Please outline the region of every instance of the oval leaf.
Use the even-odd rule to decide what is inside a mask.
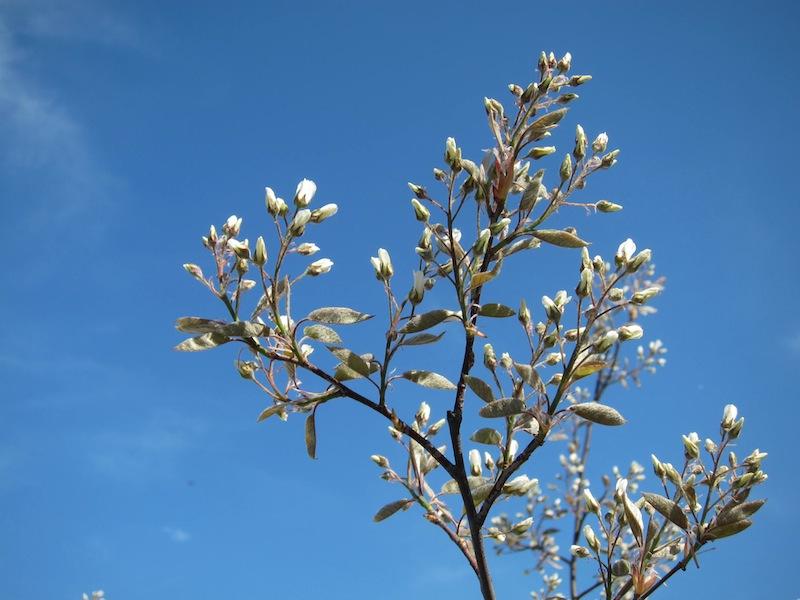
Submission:
[[[231,341],[229,337],[218,333],[208,333],[201,336],[191,338],[186,340],[174,347],[176,351],[191,352],[207,350],[229,342]]]
[[[331,353],[342,362],[342,364],[362,377],[368,377],[371,372],[369,362],[357,354],[345,348],[340,348],[332,346],[326,346]]]
[[[516,313],[513,309],[505,305],[497,303],[489,303],[481,306],[478,314],[482,316],[498,318],[513,317]]]
[[[337,332],[331,328],[321,325],[312,325],[304,328],[303,335],[319,341],[330,344],[341,344],[342,340]]]
[[[455,314],[452,310],[438,309],[411,317],[399,331],[401,333],[416,333],[430,328],[440,323],[449,317]]]
[[[417,384],[428,388],[446,390],[455,390],[456,386],[442,375],[430,371],[412,370],[404,373],[400,376]]]
[[[276,404],[265,409],[260,413],[257,419],[257,422],[261,422],[272,416],[280,413],[285,409],[284,405],[280,404]]]
[[[507,417],[523,413],[527,408],[525,404],[522,400],[511,398],[503,398],[489,403],[480,409],[479,414],[485,418],[494,418]]]
[[[404,339],[400,345],[409,346],[421,345],[434,343],[441,339],[445,333],[445,331],[437,335],[428,333],[422,333]]]
[[[514,364],[515,369],[526,384],[538,390],[542,390],[543,386],[537,371],[529,364],[515,363]]]
[[[580,364],[580,365],[572,371],[572,382],[590,375],[599,371],[605,368],[606,364],[604,361],[597,359],[588,359]]]
[[[347,307],[327,307],[314,310],[306,318],[319,323],[334,324],[354,324],[368,319],[373,316]]]
[[[690,525],[687,516],[675,502],[661,495],[653,493],[642,493],[646,500],[652,507],[670,521],[682,529],[687,530]]]
[[[315,411],[309,414],[305,423],[305,440],[308,456],[312,459],[316,459],[316,440],[317,442],[315,424]]]
[[[497,430],[490,428],[482,428],[473,433],[469,440],[478,443],[490,445],[496,445],[500,443],[502,439],[502,434]]]
[[[591,422],[609,426],[617,426],[625,424],[625,419],[618,411],[607,405],[596,402],[587,402],[574,405],[569,409],[579,416]]]
[[[485,402],[489,403],[494,401],[495,398],[491,388],[487,383],[478,377],[470,375],[465,378],[468,386],[475,394]]]
[[[766,500],[762,499],[738,504],[734,500],[724,507],[716,517],[715,524],[719,526],[742,520],[754,514],[762,507]]]
[[[205,319],[197,317],[181,317],[176,322],[176,328],[181,331],[189,333],[214,333],[230,337],[257,337],[269,334],[269,328],[263,324],[249,321],[239,321],[228,323],[222,321]]]
[[[588,246],[588,243],[572,233],[562,230],[534,230],[532,233],[534,237],[542,241],[559,247],[578,248]]]
[[[444,484],[441,489],[440,494],[459,494],[459,489],[458,484],[453,478]]]
[[[710,539],[714,540],[735,535],[743,531],[752,525],[752,521],[748,519],[742,519],[744,520],[737,521],[723,525],[717,526],[710,529],[705,533],[704,537]]]
[[[414,501],[409,499],[404,499],[390,503],[384,506],[374,515],[373,520],[375,522],[383,521],[401,510],[406,510]]]

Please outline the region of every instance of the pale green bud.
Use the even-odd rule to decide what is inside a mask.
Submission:
[[[588,142],[584,131],[581,125],[576,125],[576,131],[575,146],[573,152],[576,160],[581,160],[585,155]]]
[[[307,267],[306,274],[310,276],[317,276],[326,273],[330,271],[334,263],[330,259],[326,258],[316,260]]]
[[[659,286],[652,286],[638,292],[634,293],[630,301],[635,304],[645,304],[649,300],[659,294],[663,289]]]
[[[425,402],[421,402],[420,406],[415,416],[415,418],[420,427],[424,427],[430,417],[431,410],[429,405]]]
[[[289,227],[288,231],[289,235],[296,237],[302,236],[305,230],[305,228],[311,217],[311,211],[307,209],[301,209],[296,213],[292,222]]]
[[[497,235],[501,233],[505,229],[506,229],[511,222],[511,218],[505,217],[490,225],[489,229],[493,235]]]
[[[213,224],[210,226],[208,240],[210,246],[213,247],[216,243],[218,239],[218,237],[216,229],[214,225]]]
[[[593,273],[590,269],[584,268],[580,274],[580,280],[576,288],[576,294],[580,297],[585,297],[589,295],[591,291],[592,287],[593,279]]]
[[[629,273],[633,273],[637,271],[640,267],[650,261],[652,254],[651,249],[644,249],[635,256],[633,258],[628,265],[627,269]]]
[[[265,242],[262,236],[259,236],[257,240],[256,245],[253,256],[253,262],[257,265],[261,267],[267,262],[267,252]]]
[[[487,249],[489,241],[492,235],[490,230],[487,228],[481,231],[480,234],[473,247],[476,255],[484,255]]]
[[[430,426],[428,432],[430,436],[434,435],[439,432],[446,423],[446,419],[441,419]]]
[[[497,364],[497,360],[495,352],[492,345],[489,343],[485,343],[483,350],[483,361],[485,366],[490,370],[494,371]]]
[[[571,155],[567,154],[561,164],[559,172],[562,183],[570,179],[573,173],[573,167]]]
[[[601,168],[609,168],[613,166],[617,162],[616,158],[619,154],[620,150],[616,149],[602,157],[601,164]]]
[[[239,218],[235,215],[231,215],[223,226],[223,231],[226,236],[230,238],[235,238],[239,233],[241,228],[242,222],[242,218]]]
[[[600,514],[600,505],[591,492],[588,488],[583,491],[583,495],[586,506],[587,511],[597,514]]]
[[[434,167],[433,172],[434,178],[438,181],[444,181],[447,177],[446,173],[442,170]]]
[[[731,439],[736,439],[740,434],[744,424],[744,417],[740,417],[733,425],[729,430],[728,434]]]
[[[666,476],[666,470],[664,466],[658,458],[653,454],[651,454],[652,463],[653,465],[653,469],[655,474],[658,478],[663,480]]]
[[[418,199],[427,199],[427,194],[426,189],[422,186],[415,184],[411,182],[408,182],[408,186]]]
[[[560,321],[561,315],[561,310],[551,298],[546,295],[542,297],[542,303],[546,314],[548,319],[556,323]]]
[[[280,212],[280,206],[278,202],[278,199],[272,188],[266,186],[265,191],[265,203],[268,213],[273,216],[277,216]]]
[[[246,239],[243,243],[235,239],[229,239],[227,243],[228,248],[240,259],[250,259],[249,240]]]
[[[584,536],[588,544],[595,552],[599,551],[600,546],[600,542],[591,526],[588,524],[584,526],[583,531]]]
[[[716,452],[718,448],[717,444],[712,440],[710,438],[706,438],[704,442],[704,446],[706,450],[709,454],[713,456]]]
[[[616,331],[612,330],[605,333],[595,344],[595,351],[599,353],[604,352],[613,346],[619,339],[619,335]]]
[[[622,341],[634,340],[642,338],[643,334],[643,328],[637,324],[631,324],[629,325],[622,326],[617,329],[619,335],[619,339]]]
[[[554,146],[548,146],[546,147],[534,147],[527,155],[527,157],[537,160],[555,153],[557,148]]]
[[[571,62],[572,58],[571,53],[567,52],[557,63],[557,67],[560,72],[568,72],[571,66]]]
[[[452,170],[457,171],[461,170],[461,150],[457,147],[455,139],[449,136],[446,141],[445,162],[450,166]]]
[[[571,77],[569,81],[569,85],[574,86],[579,86],[584,84],[592,79],[592,75],[576,75]]]
[[[414,210],[416,219],[421,222],[427,222],[430,217],[430,212],[428,208],[423,205],[415,198],[410,201]]]
[[[530,328],[531,322],[531,317],[530,312],[528,308],[524,299],[521,299],[519,308],[518,313],[518,318],[520,322],[526,330]]]
[[[591,556],[589,549],[583,546],[579,545],[570,545],[570,553],[574,556],[578,558],[587,558]]]
[[[688,435],[682,435],[685,456],[689,459],[695,459],[699,457],[699,437],[697,433],[693,432]]]
[[[630,261],[636,251],[636,245],[630,237],[620,244],[615,255],[615,261],[618,267],[619,266],[627,265]]]
[[[516,97],[521,97],[524,92],[523,88],[520,86],[516,84],[508,84],[508,88],[511,93]]]
[[[186,263],[182,266],[187,272],[195,278],[200,281],[204,281],[204,275],[201,268],[198,265],[190,263]]]
[[[377,465],[383,468],[389,468],[390,464],[387,458],[381,455],[370,455],[371,460]]]
[[[489,471],[493,470],[495,466],[495,462],[493,458],[489,452],[484,452],[484,464]]]
[[[513,362],[512,358],[508,352],[504,352],[501,356],[500,361],[501,366],[508,371],[513,366]]]
[[[511,531],[515,534],[519,535],[523,534],[530,529],[533,523],[533,517],[529,517],[513,525]]]
[[[617,212],[623,209],[623,205],[616,204],[606,200],[599,200],[595,205],[596,210],[602,213],[610,213]]]

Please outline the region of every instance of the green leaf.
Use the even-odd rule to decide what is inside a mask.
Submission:
[[[441,339],[446,332],[443,332],[439,334],[421,333],[404,339],[401,343],[401,345],[408,346],[413,346],[434,343]]]
[[[562,108],[546,113],[530,124],[530,128],[535,129],[543,129],[554,126],[560,122],[566,114],[568,110],[567,108]]]
[[[334,324],[354,324],[368,319],[373,316],[347,307],[327,307],[314,310],[306,318],[319,323]]]
[[[588,246],[588,243],[572,233],[562,230],[535,230],[531,233],[534,237],[542,241],[559,247],[578,248]]]
[[[715,524],[719,526],[746,519],[757,512],[767,500],[761,499],[749,502],[739,503],[732,501],[729,503],[720,511],[715,520]]]
[[[661,495],[653,493],[643,493],[645,500],[657,511],[670,521],[682,529],[687,530],[690,525],[687,516],[675,502]]]
[[[458,484],[453,478],[443,484],[441,489],[440,494],[444,495],[447,494],[459,494],[459,489]]]
[[[317,440],[316,436],[315,419],[315,411],[312,411],[308,416],[305,423],[305,440],[308,456],[312,459],[316,459],[316,444]]]
[[[513,309],[505,305],[497,303],[489,303],[481,306],[478,314],[482,316],[499,318],[512,317],[517,313]]]
[[[189,333],[214,333],[230,337],[257,337],[265,335],[269,335],[269,328],[263,324],[249,321],[239,321],[228,323],[223,321],[213,320],[196,317],[181,317],[176,322],[176,329]]]
[[[400,376],[424,387],[443,390],[452,390],[457,389],[455,385],[442,375],[433,372],[420,370],[412,370],[404,373]]]
[[[542,383],[537,371],[529,364],[518,363],[514,363],[515,369],[526,384],[538,390],[542,389],[543,387]]]
[[[207,350],[232,341],[229,337],[218,333],[208,333],[200,336],[187,339],[174,347],[176,351],[191,352]]]
[[[333,346],[326,346],[328,350],[342,362],[342,364],[359,375],[366,377],[370,376],[371,371],[369,362],[357,354],[345,348],[341,348]]]
[[[744,520],[737,521],[723,525],[713,527],[704,533],[704,537],[710,539],[714,540],[735,535],[743,531],[752,525],[752,521],[748,519],[742,519]]]
[[[470,375],[468,375],[465,379],[468,386],[475,394],[485,402],[489,403],[493,402],[495,398],[491,388],[487,383],[478,377]]]
[[[380,508],[378,512],[374,515],[373,520],[375,522],[380,522],[390,517],[401,510],[407,510],[410,505],[413,504],[413,500],[407,499],[400,500],[390,503]]]
[[[494,486],[494,480],[478,476],[468,476],[468,481],[473,501],[476,507],[482,503],[487,498]]]
[[[399,333],[416,333],[430,328],[440,323],[446,319],[456,314],[452,311],[443,309],[436,309],[410,318],[400,330]]]
[[[305,327],[303,331],[303,335],[328,344],[341,344],[342,340],[337,332],[331,328],[321,325],[310,325],[312,326]]]
[[[583,403],[576,404],[570,407],[573,412],[579,416],[591,422],[609,426],[617,426],[625,424],[626,420],[618,411],[607,405],[592,401]]]
[[[572,382],[600,371],[606,367],[606,363],[599,359],[589,359],[580,364],[580,365],[572,371]]]
[[[511,398],[503,398],[489,403],[480,409],[479,414],[485,418],[494,418],[507,417],[523,413],[527,408],[525,404],[522,400]]]
[[[256,422],[262,422],[270,417],[280,413],[285,410],[285,406],[282,404],[275,404],[263,410],[259,415]]]
[[[469,440],[478,443],[490,445],[496,445],[500,443],[502,439],[502,434],[497,430],[490,428],[482,428],[473,433]]]

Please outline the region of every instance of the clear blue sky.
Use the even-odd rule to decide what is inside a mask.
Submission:
[[[574,3],[374,2],[135,2],[0,0],[0,189],[5,275],[0,355],[0,599],[76,600],[82,591],[104,588],[110,600],[253,598],[477,598],[476,588],[458,553],[412,510],[378,526],[370,521],[375,508],[396,497],[366,457],[390,447],[383,422],[347,403],[319,415],[319,461],[305,458],[301,419],[255,425],[264,400],[234,373],[232,351],[190,356],[173,353],[175,316],[224,316],[179,266],[203,258],[198,236],[233,212],[242,215],[250,238],[268,230],[262,202],[265,184],[289,197],[302,176],[317,180],[320,201],[339,203],[340,212],[314,239],[337,266],[306,293],[309,309],[319,303],[382,306],[368,259],[379,245],[390,248],[401,273],[410,272],[417,231],[408,204],[407,180],[429,184],[447,136],[455,136],[472,158],[489,143],[481,97],[507,98],[506,83],[531,79],[538,50],[572,51],[574,70],[593,74],[567,122],[608,134],[623,151],[618,166],[586,191],[625,204],[625,212],[609,216],[565,215],[606,256],[627,236],[650,248],[669,285],[646,329],[669,346],[669,364],[640,391],[614,392],[631,424],[598,440],[597,470],[648,458],[650,452],[679,461],[681,432],[715,433],[723,404],[735,402],[747,420],[741,450],[768,449],[766,504],[753,528],[702,557],[702,569],[675,579],[662,598],[796,599],[797,485],[797,370],[800,364],[796,159],[800,9],[795,2]],[[505,292],[532,300],[575,282],[561,279],[538,258],[506,284]],[[538,580],[522,575],[522,560],[493,560],[501,598],[523,598]],[[351,335],[365,350],[381,338],[377,326]],[[538,461],[527,472],[546,481],[555,466]],[[435,416],[443,414],[442,396],[430,395]]]

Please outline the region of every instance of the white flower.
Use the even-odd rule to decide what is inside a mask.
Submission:
[[[722,428],[726,430],[731,428],[736,420],[738,415],[738,410],[736,406],[732,404],[727,404],[724,408],[722,423],[721,424]]]
[[[512,439],[510,443],[509,442],[508,455],[510,460],[513,460],[515,457],[519,446],[517,440],[513,439]]]
[[[616,255],[617,261],[624,264],[630,261],[633,255],[636,251],[636,244],[629,238],[619,245]]]
[[[334,264],[333,261],[327,258],[323,258],[315,261],[310,264],[305,272],[310,276],[317,276],[321,274],[329,272]]]
[[[603,132],[597,136],[592,145],[592,148],[595,153],[602,153],[606,151],[608,142],[608,137],[607,133]]]
[[[423,300],[425,289],[425,283],[426,279],[422,271],[413,271],[413,281],[411,289],[408,296],[410,301],[414,304],[418,304]]]
[[[296,214],[289,228],[289,233],[294,236],[301,236],[305,230],[305,228],[311,217],[311,211],[307,209],[300,209]]]
[[[482,473],[482,466],[480,452],[476,449],[472,449],[469,453],[469,461],[471,468],[471,474],[474,476],[480,476]]]
[[[321,249],[317,245],[313,243],[308,242],[299,245],[296,249],[296,252],[300,254],[305,256],[312,255],[319,251]]]
[[[371,262],[375,270],[377,279],[387,281],[393,276],[393,269],[389,253],[384,248],[378,248],[378,257],[371,257]]]
[[[304,208],[308,206],[312,200],[316,192],[317,188],[316,184],[312,180],[303,179],[297,186],[294,201],[295,205],[300,208]]]
[[[239,233],[242,223],[242,218],[237,218],[236,215],[231,215],[227,220],[223,228],[224,232],[230,237],[236,237]]]

